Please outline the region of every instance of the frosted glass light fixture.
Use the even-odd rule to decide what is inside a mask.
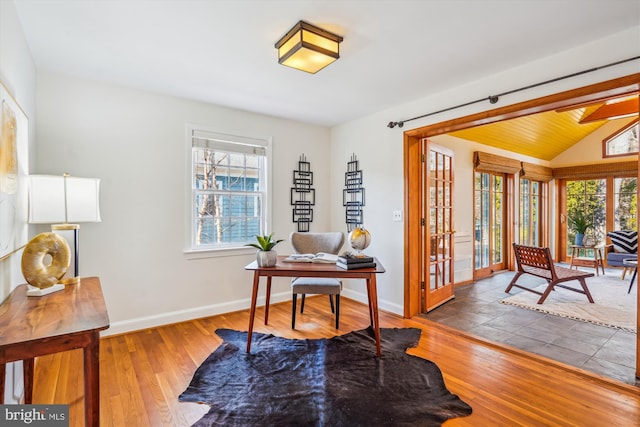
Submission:
[[[314,74],[339,58],[339,43],[343,41],[343,37],[339,36],[315,26],[304,21],[299,21],[296,25],[283,36],[274,46],[278,49],[278,60],[280,64]]]
[[[69,268],[69,274],[73,271],[74,277],[78,277],[79,235],[79,223],[86,222],[100,222],[99,195],[100,180],[95,178],[87,178],[73,177],[66,174],[61,176],[47,175],[29,175],[29,223],[36,224],[52,224],[51,228],[54,233],[62,235],[67,241],[72,253],[73,270]]]

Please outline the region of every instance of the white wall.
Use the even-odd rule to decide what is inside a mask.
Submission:
[[[638,62],[634,61],[503,97],[494,105],[487,103],[477,104],[406,123],[403,128],[388,129],[385,125],[391,121],[399,121],[515,89],[636,56],[640,53],[640,26],[585,45],[545,58],[457,88],[355,120],[332,129],[332,190],[336,195],[341,193],[343,185],[339,176],[344,172],[344,165],[351,153],[355,153],[361,161],[367,197],[363,224],[372,232],[372,243],[367,252],[379,257],[387,271],[379,277],[378,283],[381,307],[402,314],[404,294],[403,224],[392,222],[392,211],[402,209],[404,201],[403,146],[403,132],[436,123],[592,84],[638,72]],[[471,187],[470,170],[464,171],[462,165],[469,164],[471,153],[478,148],[474,143],[448,143],[456,152],[456,187],[455,191],[456,215],[456,229],[463,233],[472,231]],[[366,294],[356,283],[349,283],[344,292],[351,297],[366,302]],[[344,210],[332,211],[332,225],[343,222]],[[466,248],[455,247],[456,253],[466,254]]]
[[[205,125],[221,132],[254,137],[271,137],[273,141],[273,220],[272,230],[277,238],[287,238],[294,227],[290,202],[293,169],[297,168],[300,155],[305,154],[313,172],[316,203],[311,231],[323,231],[329,229],[331,204],[342,203],[331,199],[329,189],[329,129],[211,105],[53,74],[39,73],[37,104],[39,118],[37,172],[101,178],[101,223],[82,224],[80,231],[80,276],[100,276],[112,325],[107,334],[247,308],[251,296],[252,274],[242,268],[255,258],[255,249],[247,248],[239,255],[216,257],[185,256],[186,210],[185,205],[188,195],[187,167],[189,150],[185,135],[186,122]],[[277,279],[273,291],[274,300],[290,299],[289,283],[284,279]],[[287,243],[282,243],[275,248],[284,254],[292,252]]]
[[[29,153],[32,153],[35,145],[35,133],[36,123],[35,116],[36,70],[18,18],[13,2],[1,1],[0,6],[0,80],[25,113],[29,121]],[[4,299],[13,287],[23,282],[20,266],[21,251],[5,261],[0,261],[0,301]],[[15,242],[24,243],[27,238],[27,221],[23,214],[22,220],[14,234],[17,238]],[[33,165],[33,156],[27,160],[25,173],[29,172],[29,164]]]
[[[36,70],[19,21],[13,2],[0,1],[0,80],[18,103],[29,119],[29,153],[35,145],[35,135],[36,121],[35,116]],[[20,267],[21,251],[0,262],[0,301],[4,300],[15,286],[24,282]],[[22,395],[22,368],[20,363],[7,365],[7,375],[5,385],[5,403],[18,403]],[[28,238],[28,227],[24,213],[14,232],[17,244],[24,243]],[[24,174],[29,172],[29,162],[33,163],[33,157],[27,160]]]

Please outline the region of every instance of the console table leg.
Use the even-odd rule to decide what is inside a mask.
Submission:
[[[99,333],[95,332],[90,335],[90,343],[83,349],[84,361],[84,377],[85,399],[85,425],[91,427],[99,427],[100,423],[100,409],[99,364]]]
[[[6,367],[6,363],[0,363],[0,405],[5,403],[4,402],[4,395],[5,385]]]
[[[34,368],[34,358],[24,359],[23,362],[24,400],[25,404],[31,404],[33,400],[33,390]]]

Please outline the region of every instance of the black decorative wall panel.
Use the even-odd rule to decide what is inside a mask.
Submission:
[[[353,153],[350,160],[347,164],[347,171],[345,174],[345,187],[343,191],[343,206],[345,206],[345,210],[347,229],[349,232],[358,227],[363,226],[363,208],[365,204],[365,190],[363,187],[363,177],[362,172],[359,168],[359,162]]]
[[[313,220],[313,207],[315,204],[315,189],[312,188],[313,182],[313,172],[311,172],[310,163],[306,161],[306,156],[302,154],[298,163],[298,169],[293,171],[293,181],[294,187],[291,188],[290,199],[293,207],[292,216],[292,221],[297,224],[298,231],[307,233],[310,229],[310,224]]]

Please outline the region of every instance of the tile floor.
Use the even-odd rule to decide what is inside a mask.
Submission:
[[[504,272],[468,285],[457,287],[455,291],[455,298],[424,316],[429,319],[495,342],[503,343],[633,385],[640,386],[640,380],[635,378],[635,334],[611,328],[542,313],[499,303],[499,300],[509,296],[503,291],[515,273]],[[607,275],[620,276],[620,270],[607,270]],[[513,288],[511,293],[524,292],[517,288]]]

